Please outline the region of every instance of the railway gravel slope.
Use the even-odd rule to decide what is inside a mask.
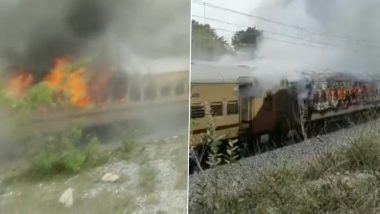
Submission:
[[[103,165],[74,174],[59,174],[55,176],[43,177],[37,180],[30,179],[23,172],[28,168],[28,164],[23,161],[13,163],[9,165],[0,166],[0,213],[63,213],[130,213],[134,214],[145,213],[186,213],[187,195],[187,182],[186,177],[187,157],[182,155],[187,148],[187,135],[182,135],[158,138],[154,141],[151,136],[144,140],[137,141],[141,146],[137,153],[124,158],[117,156],[112,156],[108,162]],[[66,207],[60,201],[63,194],[71,188],[71,204]],[[109,178],[105,178],[105,174],[110,174]],[[121,149],[120,145],[113,150]]]
[[[335,151],[343,146],[348,145],[354,138],[365,135],[376,136],[380,136],[380,119],[379,119],[352,127],[344,129],[325,135],[313,138],[306,141],[284,147],[241,160],[234,164],[226,165],[222,166],[192,175],[189,179],[189,213],[193,210],[197,210],[197,207],[208,201],[208,198],[217,195],[219,197],[234,196],[249,186],[253,185],[258,177],[263,171],[272,170],[286,165],[290,165],[298,167],[302,167],[307,166],[307,162],[317,155],[327,152]]]

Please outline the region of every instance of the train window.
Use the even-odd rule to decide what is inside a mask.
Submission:
[[[146,87],[144,95],[145,99],[151,100],[156,98],[156,94],[157,96],[155,88],[153,84],[150,84]]]
[[[185,93],[185,91],[184,84],[185,86],[184,82],[179,82],[176,87],[175,91],[176,95],[181,95]]]
[[[192,105],[191,108],[191,118],[203,118],[205,115],[205,110],[203,106],[199,104],[194,104],[196,105]]]
[[[212,102],[210,106],[211,110],[212,117],[213,116],[219,116],[223,115],[223,103],[221,102]]]
[[[238,102],[236,101],[229,101],[227,104],[227,114],[229,115],[234,114],[238,114]]]
[[[141,91],[138,85],[133,85],[135,86],[131,87],[130,91],[130,95],[129,96],[132,101],[139,101],[141,98]]]
[[[161,93],[160,91],[161,95],[161,96],[165,97],[169,95],[170,93],[170,86],[165,86],[161,88]]]

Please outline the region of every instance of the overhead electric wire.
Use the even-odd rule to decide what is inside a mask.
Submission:
[[[369,45],[373,46],[375,42],[376,41],[367,41],[362,39],[352,38],[342,36],[332,35],[327,33],[317,32],[313,30],[308,29],[304,27],[291,24],[289,24],[275,20],[260,16],[258,16],[231,9],[216,5],[204,2],[197,1],[193,1],[194,4],[221,10],[240,15],[248,17],[253,18],[270,23],[275,24],[280,26],[294,29],[300,31],[308,33],[313,35],[317,35],[323,37],[333,38],[343,40],[347,42],[350,41],[363,43],[367,43]],[[205,17],[201,17],[205,19],[207,18]]]
[[[340,48],[334,44],[332,44],[324,42],[314,41],[300,37],[283,34],[271,31],[263,30],[261,30],[265,33],[270,34],[277,36],[285,37],[289,39],[292,39],[309,43],[312,43],[316,45],[321,45],[327,47],[331,47]],[[206,18],[206,19],[222,23],[233,25],[237,27],[248,27],[250,26],[245,26],[232,23],[219,20],[210,18]],[[235,31],[219,28],[213,28],[216,30],[228,32],[232,33],[236,33]],[[193,15],[195,17],[199,17],[201,16]],[[267,36],[266,38],[268,38]]]
[[[311,48],[316,48],[324,50],[332,50],[332,48],[336,49],[337,47],[330,44],[325,45],[317,43],[310,42],[306,43],[302,43],[291,41],[284,40],[271,37],[267,36],[262,37],[266,40],[268,40],[272,41],[286,44],[291,45],[301,46]],[[233,34],[236,33],[235,31],[227,29],[221,28],[213,28],[213,29],[229,33]],[[351,50],[352,53],[356,55],[365,56],[369,54],[360,52],[357,50]],[[377,55],[376,56],[380,57],[380,56],[379,52],[378,54],[372,54],[371,56]]]
[[[332,44],[331,42],[327,43],[328,42],[315,41],[297,36],[270,31],[260,28],[263,32],[277,36],[285,37],[291,39],[312,43],[319,45],[328,46],[338,48],[346,48],[344,47],[340,47],[340,46],[336,44]],[[217,19],[207,17],[203,17],[195,14],[191,15],[196,18],[203,18],[203,19],[212,21],[224,24],[227,24],[235,27],[244,28],[252,27],[247,25],[242,25]],[[374,50],[373,48],[369,49],[366,47],[360,47],[362,48],[366,48],[366,50],[370,50],[378,53],[379,54],[378,50]],[[355,44],[351,43],[352,44],[348,43],[352,46],[355,46]],[[351,47],[345,47],[348,48],[353,48]],[[226,30],[221,30],[224,31]],[[340,44],[343,45],[345,44]]]
[[[314,45],[302,43],[298,43],[291,41],[289,41],[278,39],[271,37],[265,36],[264,39],[266,39],[270,40],[284,43],[289,44],[302,46],[309,47],[326,48],[326,46],[316,46],[321,44]],[[231,33],[235,33],[235,31],[230,30],[222,28],[213,28],[213,29],[226,32]]]
[[[320,45],[328,45],[335,46],[324,42],[314,41],[300,37],[296,36],[288,35],[289,34],[284,34],[276,32],[270,31],[260,28],[261,31],[265,33],[288,38],[298,40],[303,40],[301,41],[316,43]],[[233,26],[243,28],[247,28],[251,26],[246,25],[240,25],[233,23],[220,20],[206,17],[204,18],[211,21],[220,22],[218,23],[228,24]],[[203,18],[203,17],[196,15],[191,15],[194,17],[199,18]]]

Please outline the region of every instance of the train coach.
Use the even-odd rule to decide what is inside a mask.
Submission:
[[[72,127],[79,126],[83,128],[100,127],[118,123],[143,123],[147,126],[155,128],[160,127],[168,129],[186,129],[188,123],[186,119],[188,116],[189,94],[189,66],[186,59],[178,58],[180,59],[159,59],[145,64],[145,69],[132,71],[127,69],[122,75],[118,75],[116,80],[109,83],[115,82],[112,88],[118,90],[117,97],[109,96],[100,104],[92,107],[83,109],[67,108],[52,109],[42,112],[37,111],[33,113],[27,118],[23,118],[19,121],[23,124],[17,126],[19,131],[24,132],[23,126],[32,133],[36,130],[43,130],[43,133],[52,133],[59,132]],[[125,84],[118,84],[123,81]],[[175,120],[169,118],[179,118]]]
[[[300,138],[313,135],[327,120],[341,118],[351,115],[377,109],[380,102],[380,82],[373,78],[369,79],[363,79],[345,74],[334,73],[321,75],[316,74],[304,79],[291,82],[282,79],[276,86],[264,91],[256,78],[255,69],[251,67],[234,65],[219,65],[201,62],[193,62],[191,80],[191,119],[194,125],[191,129],[190,151],[197,151],[204,147],[203,136],[207,129],[208,121],[204,106],[209,106],[212,114],[217,136],[221,136],[223,142],[228,139],[238,139],[246,142],[248,146],[252,146],[269,142],[279,144],[287,139],[296,137]]]
[[[252,76],[252,70],[246,67],[222,66],[214,66],[210,64],[199,62],[201,63],[192,63],[191,88],[191,107],[191,118],[194,125],[191,129],[192,134],[191,139],[191,147],[197,147],[201,142],[202,135],[207,131],[208,122],[206,118],[205,103],[208,103],[210,107],[216,128],[216,134],[220,136],[224,136],[225,139],[231,139],[239,137],[240,128],[245,121],[240,115],[241,112],[246,110],[239,109],[241,101],[239,101],[239,90],[237,80],[239,76]]]

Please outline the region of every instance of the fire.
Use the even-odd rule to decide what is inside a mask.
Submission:
[[[87,84],[83,77],[83,75],[85,70],[86,69],[82,68],[80,69],[75,71],[70,74],[69,73],[68,79],[67,86],[64,88],[68,90],[68,95],[69,93],[71,103],[78,107],[82,108],[86,107],[92,103],[88,97]]]
[[[76,68],[75,70],[71,71],[68,70],[68,66],[70,63],[70,61],[66,59],[57,59],[55,64],[53,68],[49,73],[49,74],[45,79],[45,81],[49,87],[61,93],[68,95],[70,100],[71,104],[77,107],[82,108],[86,107],[92,103],[88,97],[87,83],[85,80],[84,76],[86,69],[85,67]]]
[[[25,96],[29,88],[33,81],[33,77],[29,72],[25,71],[19,71],[14,74],[6,84],[6,92],[8,95],[9,96],[14,98],[19,99]]]
[[[80,108],[84,108],[94,104],[100,104],[106,102],[107,100],[108,87],[115,73],[114,68],[108,67],[98,68],[99,70],[89,72],[87,65],[82,65],[74,67],[70,66],[72,62],[67,58],[58,58],[55,62],[52,68],[42,80],[44,84],[55,92],[55,99],[67,98],[70,103],[75,107]],[[33,77],[31,72],[21,71],[16,73],[10,78],[6,84],[6,92],[10,97],[19,99],[24,97],[27,93],[33,82]]]
[[[53,89],[60,90],[62,89],[62,84],[65,78],[65,67],[68,65],[69,61],[65,59],[57,59],[53,68],[46,78],[45,79],[46,82],[49,87]]]
[[[104,68],[99,71],[98,71],[96,75],[92,76],[91,81],[91,85],[89,85],[89,91],[90,95],[94,102],[98,104],[101,103],[105,102],[107,98],[107,87],[109,84],[111,80],[113,74],[113,70],[108,68]]]

